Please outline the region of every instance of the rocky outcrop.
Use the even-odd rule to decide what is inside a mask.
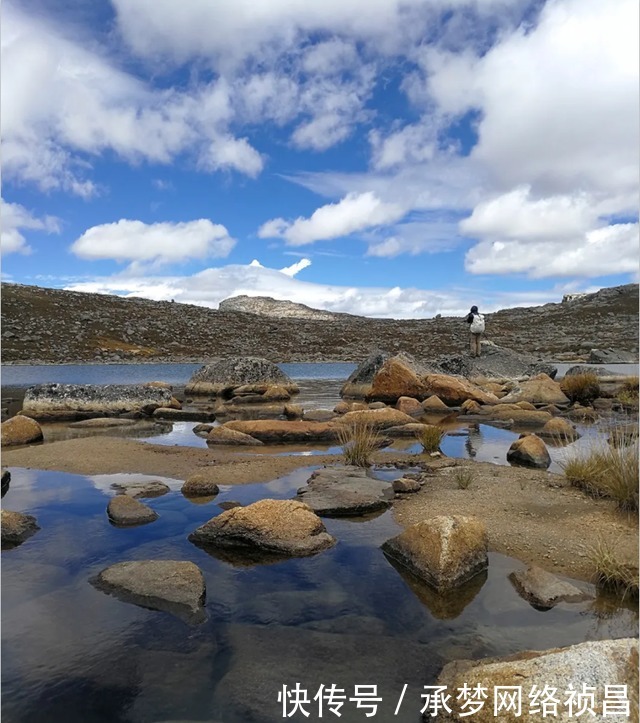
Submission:
[[[500,403],[514,403],[522,401],[526,401],[535,405],[565,405],[569,404],[569,399],[563,392],[560,385],[545,374],[540,374],[523,383],[514,390],[500,399]]]
[[[86,385],[64,384],[42,384],[27,388],[23,403],[23,413],[36,419],[52,421],[78,419],[93,417],[114,416],[126,413],[139,412],[151,415],[156,408],[167,406],[173,397],[170,389],[137,385]]]
[[[40,529],[34,516],[18,512],[0,509],[0,531],[1,543],[3,548],[9,548],[14,547],[22,543]]]
[[[206,438],[207,444],[212,445],[252,446],[258,446],[263,445],[263,442],[247,434],[230,428],[226,426],[219,426],[210,430]]]
[[[117,495],[108,502],[107,513],[110,521],[117,526],[130,526],[146,524],[154,521],[158,518],[158,514],[153,510],[143,503],[136,499],[127,495]]]
[[[544,610],[550,609],[560,602],[578,602],[589,598],[585,593],[574,585],[565,581],[537,566],[530,566],[525,570],[513,571],[508,577],[520,595],[538,609]]]
[[[314,472],[308,480],[306,486],[298,490],[297,499],[305,503],[318,515],[328,517],[359,516],[387,509],[390,504],[390,483],[370,477],[364,469],[353,466],[323,468]]]
[[[240,432],[250,436],[266,444],[293,444],[317,442],[331,442],[337,440],[337,427],[330,423],[295,421],[267,420],[243,421],[238,420],[225,423],[224,428]]]
[[[287,557],[301,557],[315,554],[334,545],[336,541],[326,530],[321,520],[306,504],[292,500],[275,500],[265,499],[244,507],[235,507],[213,518],[189,535],[189,539],[194,543],[207,547],[229,548],[241,552],[245,550],[251,554],[262,553]]]
[[[382,546],[384,553],[437,590],[442,591],[451,589],[463,584],[488,567],[486,528],[482,522],[476,518],[458,515],[440,516],[412,525],[399,535],[385,542]]]
[[[592,689],[602,693],[595,695],[594,716],[588,716],[593,720],[636,720],[638,695],[638,641],[634,638],[603,640],[543,651],[527,651],[506,657],[456,661],[446,664],[436,682],[452,692],[465,685],[470,689],[484,688],[488,695],[482,707],[473,714],[473,723],[494,723],[498,719],[536,723],[542,719],[540,706],[533,712],[523,699],[522,715],[496,718],[494,711],[498,708],[495,688],[507,687],[520,688],[528,693],[535,687],[539,691],[549,689],[558,691]],[[627,685],[627,698],[631,703],[630,715],[603,716],[603,693],[606,685]],[[452,696],[449,707],[451,712],[442,709],[437,720],[445,722],[469,720],[468,712],[461,709],[461,702]],[[562,698],[552,719],[560,723],[568,723],[576,720],[576,707],[571,711],[564,704],[566,698]],[[424,721],[433,719],[425,712]]]
[[[624,363],[631,364],[638,363],[638,355],[623,350],[609,348],[605,349],[591,349],[586,362],[596,364],[615,364]]]
[[[545,362],[534,354],[526,354],[507,348],[499,346],[492,342],[484,340],[482,344],[481,356],[477,358],[472,358],[465,354],[444,355],[435,359],[433,365],[438,367],[442,373],[453,375],[459,375],[469,378],[479,377],[500,379],[530,377],[543,372],[554,378],[557,373],[557,367]]]
[[[19,414],[14,417],[2,423],[0,427],[1,433],[1,446],[14,446],[28,444],[41,441],[43,440],[43,433],[41,428],[37,421],[21,414]]]
[[[507,459],[510,463],[522,466],[545,469],[549,467],[551,463],[551,459],[547,448],[543,441],[537,436],[533,434],[528,434],[524,435],[520,435],[519,439],[513,442],[507,453]]]
[[[185,394],[220,395],[231,397],[237,388],[244,387],[242,394],[247,393],[249,384],[254,388],[250,391],[257,394],[263,394],[272,386],[276,386],[283,388],[290,394],[298,393],[299,389],[295,383],[272,362],[261,357],[246,356],[223,359],[204,365],[192,375],[185,388]]]
[[[239,295],[221,301],[218,308],[220,312],[241,312],[279,319],[293,318],[300,319],[308,319],[324,321],[331,321],[337,317],[350,315],[329,312],[311,308],[303,304],[284,300],[277,300],[270,297]]]
[[[143,560],[117,563],[101,571],[98,576],[91,581],[95,587],[120,599],[147,608],[168,612],[190,622],[204,622],[204,607],[206,591],[204,576],[198,567],[192,562],[167,560]]]

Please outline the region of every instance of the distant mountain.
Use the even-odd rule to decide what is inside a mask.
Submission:
[[[279,300],[269,297],[252,297],[245,295],[240,295],[223,300],[219,305],[219,312],[242,312],[277,318],[289,318],[323,320],[330,321],[339,316],[350,316],[352,315],[335,313],[311,308],[303,304],[284,300]]]
[[[405,351],[419,360],[431,360],[443,354],[465,352],[468,345],[468,328],[463,316],[407,320],[377,319],[315,310],[297,303],[242,297],[225,301],[221,310],[186,304],[76,292],[4,283],[2,287],[2,363],[49,363],[152,361],[203,361],[218,357],[241,355],[265,357],[275,362],[334,361],[360,362],[374,350]],[[498,345],[549,360],[587,359],[591,348],[622,350],[638,356],[638,284],[609,288],[571,300],[528,308],[514,308],[486,314],[486,338]]]

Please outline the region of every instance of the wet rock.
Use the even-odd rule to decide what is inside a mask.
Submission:
[[[560,602],[578,602],[589,598],[586,594],[574,585],[565,581],[537,566],[530,566],[525,570],[514,571],[508,577],[520,595],[538,609],[550,609]]]
[[[538,433],[538,436],[570,441],[574,441],[580,437],[580,435],[573,424],[563,418],[555,417],[548,421]]]
[[[42,441],[43,437],[42,430],[38,422],[21,414],[19,414],[2,423],[0,428],[1,432],[1,447],[21,445]]]
[[[121,526],[129,526],[145,524],[152,522],[158,519],[158,514],[146,505],[134,498],[127,495],[117,495],[108,502],[107,513],[110,520],[114,525]]]
[[[351,516],[359,516],[387,509],[390,504],[390,483],[370,477],[365,469],[353,466],[323,468],[314,472],[308,480],[306,486],[299,489],[296,499],[306,504],[318,515],[328,517]]]
[[[427,412],[436,411],[449,411],[449,407],[436,395],[432,395],[423,401],[422,404],[423,409]]]
[[[397,536],[385,542],[381,547],[386,555],[405,567],[411,572],[436,590],[449,590],[463,584],[488,567],[486,527],[478,518],[459,515],[435,517],[413,525]]]
[[[303,418],[304,421],[326,422],[330,421],[336,417],[337,413],[330,410],[316,409],[318,410],[311,410],[304,413]]]
[[[456,661],[445,665],[436,683],[451,691],[466,684],[470,690],[479,686],[486,689],[488,696],[482,708],[472,716],[474,723],[495,723],[495,687],[509,686],[520,687],[526,682],[526,690],[530,691],[534,685],[539,692],[547,688],[564,691],[570,688],[581,692],[584,686],[600,691],[607,685],[626,685],[630,702],[638,700],[638,678],[637,674],[638,656],[638,641],[634,637],[614,640],[602,640],[543,651],[525,651],[507,657]],[[452,713],[441,711],[437,720],[446,722],[469,720],[460,715],[461,709],[453,700]],[[540,713],[530,711],[523,701],[522,714],[514,719],[526,723],[538,722],[541,718]],[[575,720],[575,714],[570,716],[566,707],[561,702],[558,706],[558,716],[554,715],[552,720],[564,723]],[[615,716],[603,717],[602,695],[595,695],[594,720],[613,720]],[[621,721],[630,719],[625,715],[617,716]],[[425,721],[432,719],[425,714]]]
[[[368,424],[375,429],[380,430],[396,426],[415,423],[414,418],[398,410],[389,407],[385,407],[380,409],[370,409],[359,411],[348,412],[335,421],[335,425],[356,424]]]
[[[393,481],[392,486],[394,493],[413,493],[418,492],[421,488],[421,484],[418,480],[410,478],[403,477]]]
[[[257,384],[270,386],[277,385],[282,387],[290,394],[296,393],[300,390],[295,383],[273,363],[264,358],[247,356],[248,357],[233,357],[217,361],[203,366],[193,374],[185,388],[185,394],[231,394],[235,388],[244,386]]]
[[[267,444],[281,444],[323,442],[329,442],[337,440],[337,430],[333,423],[273,420],[237,420],[228,422],[223,427],[249,435]]]
[[[115,483],[111,485],[111,488],[122,494],[135,498],[153,498],[161,496],[169,492],[170,490],[169,486],[158,480],[146,481],[124,483]]]
[[[101,571],[98,576],[91,581],[95,587],[120,599],[143,607],[172,613],[189,622],[203,622],[205,618],[203,607],[206,593],[204,576],[198,567],[192,562],[168,560],[143,560],[117,563]]]
[[[229,428],[226,425],[212,428],[206,439],[208,445],[259,446],[263,445],[263,442],[248,434]]]
[[[170,389],[135,385],[86,385],[64,384],[43,384],[29,387],[24,395],[23,412],[37,419],[57,420],[74,419],[92,416],[112,416],[129,412],[141,411],[148,414],[152,413],[154,409],[168,405],[172,397]]]
[[[181,489],[182,494],[186,497],[213,497],[219,493],[219,486],[205,475],[207,474],[195,472],[186,480]]]
[[[520,387],[500,399],[500,403],[514,403],[522,401],[526,401],[536,405],[546,405],[550,404],[559,405],[569,405],[569,400],[562,391],[560,384],[554,381],[547,374],[540,374],[527,381],[521,383]]]
[[[215,413],[207,410],[193,409],[176,409],[168,407],[161,407],[154,410],[153,415],[155,418],[174,421],[193,421],[205,423],[214,421],[216,417]]]
[[[277,555],[298,557],[312,555],[334,545],[336,541],[326,530],[321,520],[306,504],[292,500],[275,500],[265,499],[244,507],[239,507],[228,510],[213,518],[189,535],[192,542],[208,547],[230,548],[239,551],[272,553]]]
[[[9,548],[14,547],[20,544],[40,529],[34,516],[18,512],[2,509],[0,512],[0,529],[1,543],[3,548]]]
[[[510,463],[522,466],[545,469],[549,467],[551,463],[551,459],[547,447],[539,437],[534,434],[527,434],[525,435],[520,435],[519,439],[513,442],[507,453],[507,459]]]
[[[421,403],[416,399],[409,397],[400,397],[396,404],[396,409],[410,416],[418,417],[424,414],[424,409]]]

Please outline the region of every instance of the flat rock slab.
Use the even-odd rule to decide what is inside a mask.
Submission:
[[[99,417],[95,418],[77,421],[69,424],[69,428],[102,428],[125,427],[135,426],[137,424],[137,420],[133,419],[128,419],[109,417]]]
[[[536,566],[531,566],[524,570],[512,572],[508,577],[520,595],[533,606],[539,609],[550,609],[560,602],[578,602],[588,599],[588,595],[575,586]]]
[[[189,622],[202,622],[205,618],[203,607],[205,601],[206,589],[204,577],[199,568],[192,562],[167,560],[146,560],[117,563],[103,570],[91,582],[95,587],[120,599],[143,607],[172,613]]]
[[[115,483],[110,486],[121,494],[127,495],[134,498],[150,498],[162,496],[170,491],[170,487],[161,481],[154,480],[150,481],[146,481],[126,483]]]
[[[334,545],[336,541],[327,531],[319,517],[306,504],[292,500],[277,500],[265,499],[244,507],[235,507],[213,518],[189,535],[191,541],[204,547],[231,549],[235,551],[245,550],[250,554],[255,552],[292,557],[301,557],[315,554]]]
[[[146,505],[134,498],[127,495],[118,495],[109,501],[107,509],[107,513],[111,522],[115,525],[120,526],[129,526],[145,524],[155,521],[158,517],[157,513]]]
[[[36,522],[36,518],[31,515],[2,509],[0,512],[0,525],[1,543],[3,548],[9,548],[14,547],[20,544],[40,529]]]
[[[233,421],[225,423],[224,428],[241,432],[259,440],[266,444],[283,444],[332,441],[336,440],[338,435],[337,428],[333,423],[269,420],[258,420],[254,421]]]
[[[387,482],[370,477],[365,469],[352,466],[326,468],[315,471],[308,480],[306,486],[299,489],[296,498],[306,504],[318,515],[328,517],[359,516],[387,509],[391,502],[391,485]]]

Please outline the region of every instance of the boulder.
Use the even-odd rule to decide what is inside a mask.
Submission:
[[[206,439],[208,445],[261,446],[263,442],[245,433],[223,426],[219,426],[211,429]]]
[[[306,486],[299,489],[296,498],[309,506],[316,514],[327,517],[360,516],[386,509],[390,504],[390,483],[370,477],[365,469],[353,466],[333,467],[316,470],[309,478]]]
[[[468,399],[473,400],[481,404],[494,404],[499,400],[493,395],[489,394],[467,380],[460,377],[456,377],[444,374],[427,374],[421,379],[425,390],[425,396],[437,395],[447,406],[459,406]]]
[[[594,374],[599,377],[607,376],[623,376],[618,372],[611,371],[604,368],[584,365],[575,365],[566,370],[564,377],[569,376],[589,374]]]
[[[104,569],[91,582],[95,587],[124,601],[146,608],[168,612],[190,622],[203,622],[205,618],[203,605],[205,601],[206,590],[204,576],[198,567],[192,562],[168,560],[143,560],[118,563]]]
[[[425,412],[429,412],[448,411],[449,409],[445,403],[436,395],[432,395],[426,399],[422,402],[422,406]]]
[[[334,442],[337,438],[337,427],[332,423],[297,421],[267,420],[237,420],[228,422],[223,425],[224,428],[244,433],[266,444],[291,444],[315,442]]]
[[[0,535],[2,547],[6,548],[14,547],[20,544],[40,529],[34,516],[18,512],[0,509]]]
[[[257,357],[232,357],[227,359],[223,359],[204,365],[192,375],[185,388],[185,394],[201,395],[226,394],[231,395],[235,388],[250,385],[266,385],[267,387],[277,385],[283,388],[290,394],[296,394],[299,390],[298,386],[275,364],[263,358]]]
[[[526,401],[536,405],[545,405],[549,404],[560,405],[565,405],[569,404],[569,400],[563,392],[559,384],[545,374],[540,374],[527,381],[521,383],[520,386],[499,400],[500,403],[514,403],[522,401]]]
[[[371,402],[366,405],[367,410],[368,409],[383,409],[387,407],[387,405],[383,402]]]
[[[542,372],[546,373],[553,377],[557,372],[556,366],[542,362],[533,355],[521,353],[483,340],[481,346],[481,356],[477,358],[470,358],[465,354],[453,354],[440,356],[434,360],[433,365],[440,371],[446,374],[461,375],[467,378],[480,377],[487,379],[495,379],[529,377]]]
[[[207,437],[214,427],[213,424],[201,423],[195,425],[192,430],[195,435],[202,437]]]
[[[143,503],[134,498],[127,495],[117,495],[110,500],[108,504],[107,511],[108,516],[112,524],[119,526],[129,526],[145,524],[152,522],[158,519],[158,514],[153,510]]]
[[[172,394],[170,389],[140,385],[85,385],[52,383],[33,386],[26,390],[23,405],[24,414],[40,420],[56,420],[79,419],[94,417],[114,416],[125,413],[140,412],[151,414],[155,409],[168,406],[171,402]]]
[[[374,377],[386,360],[392,356],[389,352],[376,350],[355,369],[341,388],[340,393],[340,397],[363,399],[369,394]],[[336,409],[337,413],[344,413],[339,411]]]
[[[570,441],[574,441],[580,437],[574,425],[564,418],[555,417],[545,423],[542,429],[538,432],[538,436],[543,437],[550,437],[548,438]]]
[[[303,415],[303,420],[305,421],[326,422],[330,421],[336,417],[337,413],[333,411],[329,410],[319,409],[307,411]]]
[[[373,377],[370,390],[365,398],[370,401],[380,401],[388,403],[396,403],[399,398],[405,396],[423,400],[428,394],[422,379],[425,370],[417,364],[413,358],[404,354],[400,354],[386,360]]]
[[[530,566],[525,570],[514,571],[508,577],[519,594],[533,606],[542,610],[550,609],[560,602],[578,602],[589,598],[585,593],[574,585],[565,581],[537,566]]]
[[[418,480],[406,477],[402,477],[393,481],[392,488],[395,493],[413,493],[418,492],[421,488],[421,484]]]
[[[278,401],[282,400],[286,401],[290,399],[291,395],[288,390],[284,387],[280,385],[272,385],[274,386],[269,386],[263,395],[263,400],[271,402],[272,401]]]
[[[386,555],[402,565],[433,588],[440,591],[449,590],[463,584],[488,567],[486,527],[478,518],[454,515],[436,517],[414,524],[399,535],[385,542],[381,547]]]
[[[235,507],[213,518],[189,535],[190,541],[208,547],[230,548],[239,551],[245,550],[250,553],[266,553],[271,555],[299,557],[311,555],[333,546],[336,542],[335,538],[328,534],[321,520],[307,505],[295,500],[278,500],[264,499],[244,507]]]
[[[378,430],[385,429],[396,426],[415,423],[414,418],[398,410],[389,407],[385,407],[381,409],[367,410],[349,412],[334,421],[335,428],[345,424],[368,424]]]
[[[478,660],[459,660],[446,664],[436,682],[450,692],[465,686],[469,689],[484,688],[488,695],[482,707],[473,714],[473,723],[493,723],[497,720],[537,723],[543,719],[539,708],[532,711],[526,696],[535,686],[538,691],[549,689],[558,691],[560,702],[551,718],[556,723],[568,723],[577,719],[575,706],[571,715],[568,707],[564,705],[564,692],[570,688],[579,692],[586,687],[596,690],[594,712],[596,717],[588,716],[592,720],[617,720],[624,721],[637,719],[637,714],[638,686],[638,640],[634,638],[594,641],[543,651],[526,651],[502,658],[489,658]],[[607,685],[627,685],[627,697],[631,702],[630,716],[624,715],[603,717],[603,692]],[[498,702],[494,699],[496,687],[521,688],[523,694],[522,713],[516,717],[505,713],[497,718],[494,711]],[[469,720],[468,711],[462,711],[454,695],[449,706],[452,712],[440,711],[438,721],[448,722]],[[424,721],[433,719],[425,713]]]
[[[548,412],[524,410],[514,405],[505,406],[499,405],[488,411],[488,418],[493,421],[504,422],[508,420],[514,425],[531,427],[543,426],[553,418]]]
[[[215,482],[208,478],[205,473],[195,472],[188,477],[181,489],[182,494],[186,497],[215,497],[219,492],[219,487]]]
[[[396,409],[410,416],[420,416],[424,414],[424,409],[422,405],[418,400],[411,397],[400,397],[396,404]]]
[[[336,404],[333,411],[340,415],[352,411],[364,410],[368,408],[367,404],[363,402],[353,402],[341,401]]]
[[[218,420],[253,420],[288,419],[301,417],[303,413],[302,408],[296,406],[279,402],[270,403],[262,402],[258,404],[254,403],[250,403],[237,405],[230,401],[218,406],[215,410],[215,415]]]
[[[110,486],[120,494],[127,495],[134,498],[152,498],[162,496],[170,491],[170,487],[163,482],[156,480],[144,481],[125,483],[115,483]]]
[[[534,434],[528,434],[524,435],[520,435],[519,439],[513,442],[507,453],[507,461],[517,465],[545,469],[549,467],[551,463],[551,459],[547,448],[542,440]]]
[[[608,348],[606,349],[591,349],[587,361],[588,363],[597,364],[633,364],[638,362],[638,357],[630,352],[617,349]]]
[[[19,414],[11,418],[1,424],[1,447],[29,444],[43,440],[43,433],[41,428],[37,421],[21,414]]]
[[[481,406],[475,401],[471,399],[467,399],[461,406],[461,411],[465,414],[481,414],[482,410]]]

